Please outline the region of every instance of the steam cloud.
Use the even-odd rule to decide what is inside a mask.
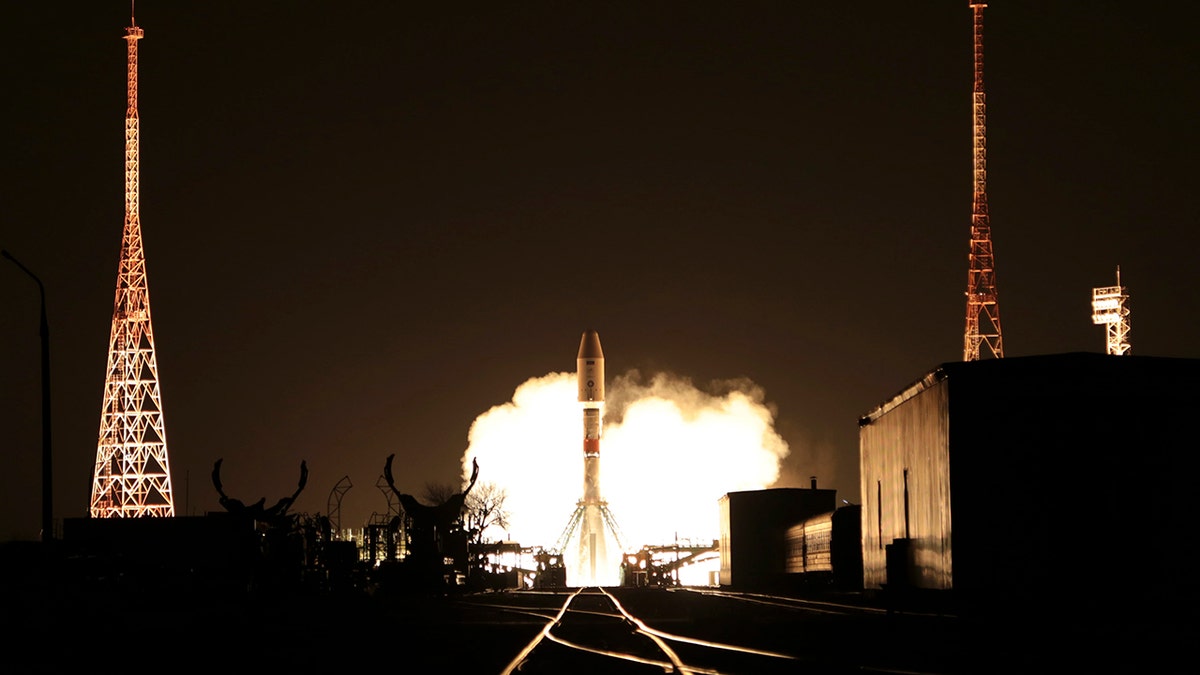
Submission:
[[[626,549],[673,542],[677,538],[707,545],[719,536],[717,501],[726,492],[766,488],[778,479],[781,461],[790,453],[787,443],[774,431],[774,408],[765,402],[762,389],[747,379],[714,382],[704,392],[688,379],[660,372],[647,380],[636,370],[612,379],[607,387],[601,447],[601,489],[620,530]],[[494,407],[477,417],[468,434],[469,445],[462,459],[464,480],[469,475],[473,458],[480,462],[480,482],[490,482],[507,491],[508,532],[486,532],[489,539],[505,538],[527,546],[555,547],[583,493],[582,421],[580,404],[576,401],[576,375],[572,371],[532,378],[516,388],[511,401]]]

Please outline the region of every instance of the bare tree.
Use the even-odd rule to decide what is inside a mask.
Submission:
[[[423,487],[422,498],[424,501],[433,506],[439,506],[447,502],[452,497],[459,493],[459,488],[447,483],[426,482]]]
[[[481,543],[483,539],[483,531],[494,525],[501,528],[507,528],[510,515],[504,507],[507,496],[506,490],[491,482],[481,484],[466,497],[464,512],[464,527],[468,533],[471,543]]]

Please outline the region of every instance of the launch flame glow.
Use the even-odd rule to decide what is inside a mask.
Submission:
[[[708,546],[719,537],[718,500],[726,492],[766,488],[777,480],[781,460],[789,454],[788,444],[773,430],[774,412],[764,401],[762,390],[750,381],[719,382],[711,392],[702,391],[687,379],[658,373],[647,381],[635,370],[610,380],[603,424],[602,493],[621,533],[627,551],[682,542]],[[576,373],[561,372],[530,379],[517,388],[510,402],[494,407],[477,417],[469,432],[469,446],[463,455],[463,479],[469,476],[473,459],[485,468],[479,478],[506,490],[510,522],[507,532],[485,532],[486,539],[515,541],[525,546],[552,547],[562,535],[582,493],[583,457],[580,448],[580,405],[576,398]],[[615,543],[609,546],[611,571],[596,579],[573,578],[572,547],[564,547],[569,586],[617,583],[621,550]]]

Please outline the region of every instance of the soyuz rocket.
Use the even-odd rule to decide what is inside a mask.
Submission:
[[[582,335],[577,360],[578,400],[582,407],[583,421],[584,487],[580,506],[583,510],[580,526],[579,548],[581,572],[594,580],[607,561],[604,513],[606,505],[601,496],[600,483],[600,448],[602,417],[605,393],[604,376],[604,358],[598,333],[594,330],[587,330]]]

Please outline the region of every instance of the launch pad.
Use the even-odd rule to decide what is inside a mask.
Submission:
[[[555,544],[555,551],[565,552],[572,539],[578,530],[578,558],[575,564],[580,575],[591,578],[582,583],[572,585],[604,585],[604,566],[612,565],[614,575],[619,569],[619,558],[609,555],[607,535],[611,535],[619,556],[626,552],[626,544],[616,520],[606,502],[590,503],[581,500],[577,505],[562,533]]]

